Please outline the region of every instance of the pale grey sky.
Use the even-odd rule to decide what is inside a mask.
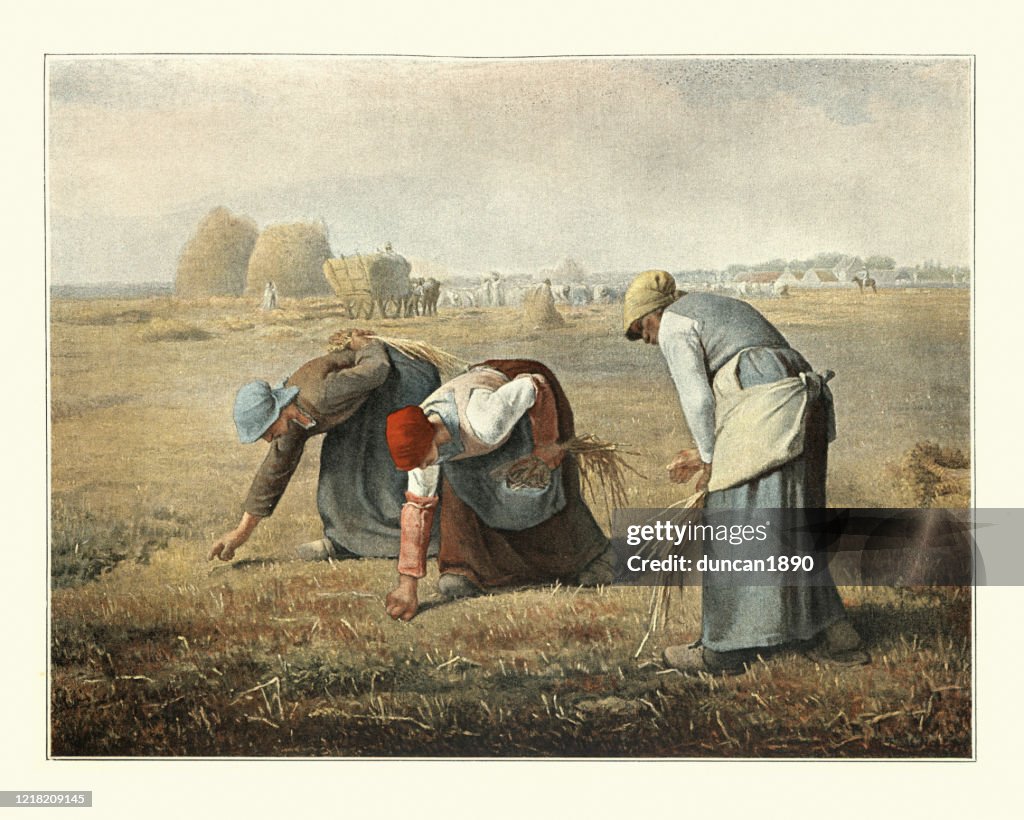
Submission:
[[[50,57],[47,160],[53,283],[172,280],[181,246],[207,210],[221,204],[266,224],[323,218],[335,253],[372,249],[389,241],[406,256],[430,259],[457,272],[532,272],[571,255],[590,270],[685,269],[810,256],[820,251],[891,255],[902,265],[932,259],[951,264],[970,263],[972,152],[970,62],[964,58],[657,58],[479,59],[280,57]]]

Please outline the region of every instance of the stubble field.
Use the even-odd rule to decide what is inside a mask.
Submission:
[[[54,301],[51,312],[51,746],[54,756],[214,755],[485,756],[873,756],[962,757],[971,755],[971,596],[965,589],[842,588],[851,617],[867,640],[874,663],[857,669],[826,668],[794,653],[769,658],[734,679],[685,679],[659,662],[663,646],[692,638],[699,631],[699,589],[676,590],[668,624],[637,651],[646,632],[651,589],[532,587],[445,605],[432,596],[436,570],[422,583],[426,606],[410,624],[392,623],[381,604],[396,575],[392,560],[301,563],[280,560],[287,547],[320,536],[315,497],[318,440],[313,442],[281,503],[229,565],[204,560],[212,541],[237,523],[240,503],[265,446],[237,444],[229,410],[237,386],[253,378],[279,379],[325,348],[330,333],[352,325],[330,301],[284,301],[284,309],[265,315],[243,300]],[[807,293],[755,303],[818,369],[833,369],[839,436],[830,453],[830,505],[895,507],[914,503],[902,495],[894,471],[909,448],[924,440],[970,452],[969,293],[958,290],[906,290],[861,297],[854,293]],[[618,305],[564,309],[566,328],[535,332],[510,308],[442,311],[440,317],[360,323],[383,333],[428,341],[469,361],[512,356],[541,359],[558,374],[575,408],[577,429],[631,446],[639,473],[628,489],[631,507],[660,507],[679,501],[684,491],[664,479],[663,465],[690,440],[660,353],[621,338]],[[609,512],[600,498],[591,505],[606,530]]]

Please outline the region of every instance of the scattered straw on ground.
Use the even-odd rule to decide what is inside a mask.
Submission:
[[[139,331],[139,339],[146,342],[171,341],[197,341],[206,340],[212,337],[210,333],[194,325],[175,319],[157,319],[152,320],[148,325]]]

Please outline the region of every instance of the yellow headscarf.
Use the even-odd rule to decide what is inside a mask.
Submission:
[[[637,275],[626,291],[624,297],[623,328],[627,331],[634,322],[651,312],[672,304],[678,297],[674,279],[668,272],[660,270],[647,270]]]

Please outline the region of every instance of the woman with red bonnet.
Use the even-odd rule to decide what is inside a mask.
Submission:
[[[543,363],[527,360],[490,360],[447,382],[418,405],[405,407],[389,415],[386,426],[387,444],[397,469],[408,472],[408,490],[402,511],[398,586],[387,596],[386,609],[393,619],[409,620],[418,612],[418,580],[426,575],[427,546],[434,517],[440,503],[439,591],[447,598],[465,597],[502,587],[557,581],[590,586],[612,581],[611,545],[581,497],[578,464],[560,444],[575,435],[572,409],[554,374]],[[525,459],[537,459],[546,481],[525,484],[509,479],[508,467]]]

